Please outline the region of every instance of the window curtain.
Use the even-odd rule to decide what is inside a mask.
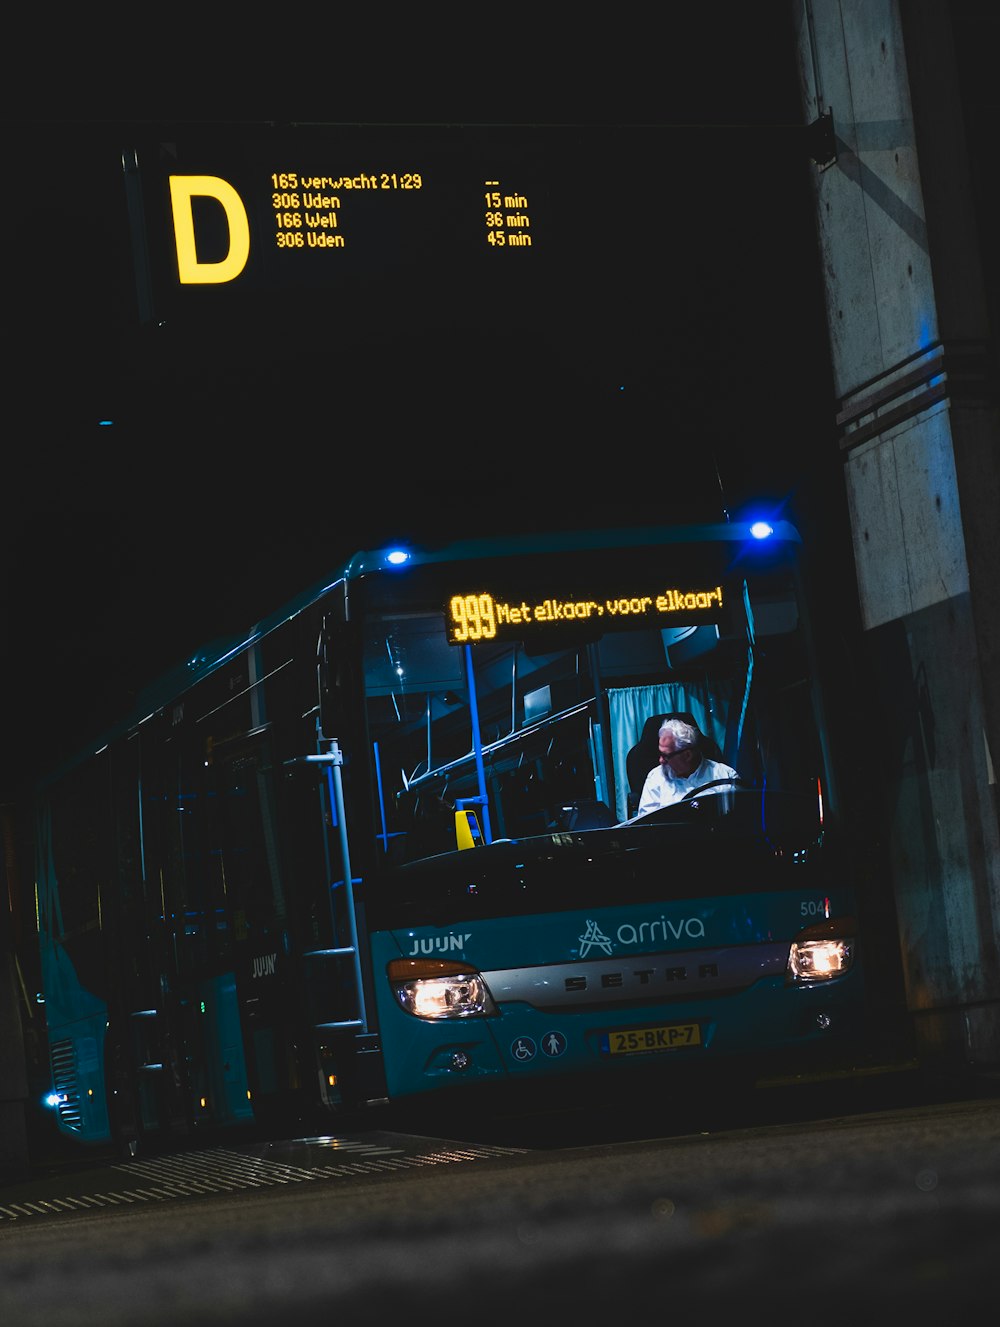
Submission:
[[[732,701],[731,688],[726,688],[723,694],[714,686],[710,695],[706,687],[698,684],[670,684],[608,689],[608,697],[613,750],[616,812],[618,821],[628,819],[628,784],[626,768],[626,756],[639,739],[646,720],[656,714],[674,711],[689,711],[694,717],[701,731],[715,740],[720,749],[724,749],[728,713]]]

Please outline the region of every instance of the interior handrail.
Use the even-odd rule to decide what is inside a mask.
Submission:
[[[559,722],[585,711],[595,702],[593,696],[555,714],[547,716],[482,747],[482,755],[484,759],[533,735]],[[471,749],[468,753],[442,765],[407,780],[407,790],[414,790],[427,783],[447,776],[475,760],[475,751]]]

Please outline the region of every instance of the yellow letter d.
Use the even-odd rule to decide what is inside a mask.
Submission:
[[[250,245],[249,221],[241,197],[227,181],[214,176],[169,176],[169,182],[180,283],[185,284],[218,284],[233,280],[243,271],[249,255]],[[213,197],[220,203],[225,211],[229,230],[229,251],[224,259],[211,263],[198,261],[191,200],[194,195]]]

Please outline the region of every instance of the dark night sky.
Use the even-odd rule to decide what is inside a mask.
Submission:
[[[615,39],[596,31],[525,45],[497,97],[484,63],[464,85],[412,73],[386,96],[361,80],[311,107],[285,101],[282,120],[350,124],[670,124],[667,155],[630,179],[629,198],[665,209],[672,248],[659,283],[673,331],[641,355],[642,336],[607,338],[608,369],[587,374],[576,406],[566,409],[567,384],[535,366],[515,390],[520,428],[482,431],[474,424],[477,384],[459,345],[427,338],[394,398],[373,369],[311,349],[279,359],[252,353],[213,372],[186,373],[185,346],[139,326],[120,159],[122,148],[138,138],[224,144],[267,122],[255,112],[228,119],[144,116],[128,121],[83,114],[32,121],[20,112],[5,123],[5,171],[21,184],[18,205],[3,208],[5,428],[2,501],[4,799],[25,791],[29,772],[57,759],[113,717],[131,691],[214,635],[241,630],[355,550],[401,534],[417,540],[526,526],[603,524],[612,521],[658,522],[722,507],[719,490],[685,485],[689,453],[717,461],[729,509],[756,495],[784,507],[823,546],[842,552],[841,475],[834,440],[824,324],[788,7],[774,3],[670,10],[657,34],[622,19]],[[470,477],[490,489],[492,506],[459,502]],[[350,482],[338,463],[345,431],[355,440]],[[293,425],[277,401],[297,403]]]

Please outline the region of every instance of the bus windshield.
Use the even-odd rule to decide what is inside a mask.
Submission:
[[[741,786],[813,793],[822,774],[807,657],[789,546],[782,543],[780,555],[707,542],[655,550],[607,547],[548,558],[489,560],[462,567],[427,565],[368,587],[363,645],[366,706],[379,831],[388,862],[397,863],[456,849],[456,812],[474,811],[482,842],[609,827],[641,818],[640,799],[647,774],[659,768],[658,728],[666,716],[679,716],[697,730],[703,774],[734,769]],[[688,794],[699,786],[697,771],[682,784]]]

